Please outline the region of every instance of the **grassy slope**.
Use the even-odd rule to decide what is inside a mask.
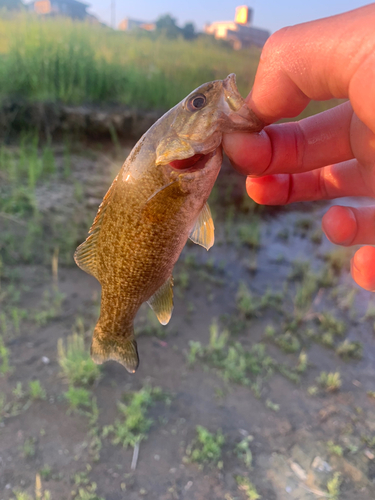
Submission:
[[[169,109],[199,85],[207,81],[224,78],[231,72],[236,73],[239,90],[245,96],[252,86],[260,54],[256,47],[235,52],[228,46],[209,37],[202,37],[190,42],[180,38],[172,40],[148,34],[134,34],[114,31],[105,27],[73,22],[67,19],[52,19],[41,21],[31,15],[23,15],[10,19],[0,19],[0,98],[10,95],[35,100],[58,100],[69,103],[98,102],[118,102],[137,107]],[[338,102],[312,103],[301,117],[327,109]]]
[[[137,106],[166,108],[171,107],[193,89],[203,82],[224,77],[231,72],[236,72],[240,89],[245,93],[249,90],[255,74],[259,53],[256,49],[236,52],[209,39],[204,38],[189,42],[182,39],[171,40],[113,31],[99,26],[95,26],[58,19],[41,22],[31,17],[22,16],[11,20],[0,20],[0,86],[3,94],[19,94],[25,97],[40,99],[59,99],[66,102],[99,101],[118,101]]]

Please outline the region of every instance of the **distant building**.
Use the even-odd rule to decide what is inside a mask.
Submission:
[[[39,15],[50,16],[62,16],[69,17],[76,20],[87,20],[91,22],[98,22],[95,17],[87,12],[88,4],[75,0],[36,0],[29,4],[28,3],[28,8]]]
[[[130,31],[136,29],[142,29],[147,31],[151,31],[155,30],[156,26],[156,24],[152,22],[150,22],[140,21],[128,18],[126,18],[119,24],[118,29],[121,30],[126,31]]]
[[[229,41],[235,50],[238,50],[244,47],[254,45],[262,48],[270,34],[267,30],[256,28],[251,26],[253,11],[252,9],[246,6],[240,6],[236,8],[235,21],[219,21],[205,25],[204,29],[205,33],[214,35],[216,39],[223,39]]]

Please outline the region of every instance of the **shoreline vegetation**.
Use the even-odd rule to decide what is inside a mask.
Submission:
[[[0,104],[6,99],[16,99],[20,97],[32,101],[50,101],[73,105],[92,104],[121,104],[134,108],[167,110],[204,82],[224,78],[230,73],[236,73],[238,87],[243,96],[248,93],[253,83],[261,50],[255,46],[235,52],[227,43],[202,34],[191,40],[187,40],[180,36],[172,40],[164,35],[139,31],[131,33],[113,30],[101,25],[93,25],[61,18],[40,19],[30,14],[21,13],[8,18],[0,18]],[[307,116],[328,108],[338,102],[331,101],[320,103],[311,103],[301,116]]]

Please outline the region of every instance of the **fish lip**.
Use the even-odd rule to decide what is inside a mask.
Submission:
[[[222,82],[225,98],[231,110],[236,112],[243,106],[244,102],[243,98],[239,92],[236,83],[236,76],[234,73],[230,73]]]
[[[239,92],[236,83],[236,75],[232,73],[223,80],[224,99],[227,105],[229,106],[230,110],[228,117],[232,123],[234,129],[247,129],[252,132],[259,132],[265,127],[265,123],[257,117],[253,110],[248,107],[245,101]]]

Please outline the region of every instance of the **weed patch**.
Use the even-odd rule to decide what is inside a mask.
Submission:
[[[103,437],[112,436],[112,444],[120,444],[125,448],[129,446],[134,447],[139,442],[147,438],[148,432],[153,422],[153,420],[147,416],[148,409],[153,404],[155,400],[160,399],[164,397],[160,388],[153,388],[146,385],[140,390],[129,395],[127,403],[118,402],[118,409],[122,418],[115,421],[114,425],[105,426],[103,430]]]
[[[90,357],[88,349],[85,347],[83,335],[76,333],[74,333],[68,337],[65,343],[62,338],[58,340],[57,350],[58,352],[58,362],[60,366],[62,374],[68,381],[72,385],[89,385],[100,378],[100,367],[94,363]]]
[[[222,453],[222,448],[225,442],[225,437],[219,429],[216,434],[210,433],[207,429],[202,426],[196,426],[196,437],[189,445],[186,450],[187,461],[198,463],[201,469],[205,465],[212,467],[223,468]]]

